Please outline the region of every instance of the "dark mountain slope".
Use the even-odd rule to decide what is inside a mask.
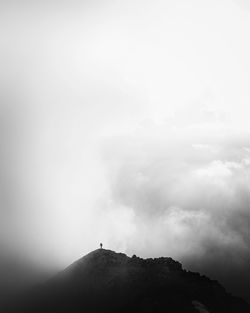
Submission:
[[[143,312],[147,313],[168,312],[193,313],[197,312],[222,313],[245,313],[250,312],[248,305],[243,300],[230,296],[220,284],[196,273],[188,272],[182,269],[182,265],[170,258],[142,259],[135,256],[131,258],[124,254],[102,249],[98,249],[78,260],[45,284],[33,291],[22,304],[18,303],[16,312],[57,313],[93,313],[97,312],[108,313]]]

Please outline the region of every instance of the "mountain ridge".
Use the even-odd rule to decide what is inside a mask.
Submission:
[[[120,313],[130,312],[143,313],[161,313],[166,312],[197,313],[250,313],[249,306],[241,299],[231,296],[218,282],[198,273],[187,271],[182,268],[182,264],[170,257],[150,258],[143,259],[134,255],[130,257],[123,253],[118,253],[111,250],[98,249],[91,252],[74,262],[48,281],[35,290],[31,295],[32,301],[27,297],[25,312],[54,313]]]

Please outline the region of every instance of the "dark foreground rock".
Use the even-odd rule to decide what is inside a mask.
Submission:
[[[223,287],[217,282],[199,274],[183,270],[181,264],[169,258],[144,259],[134,256],[130,258],[124,254],[102,249],[98,249],[85,256],[71,265],[48,282],[31,291],[24,296],[15,299],[15,303],[8,304],[5,308],[6,313],[105,313],[126,313],[130,312],[143,313],[180,313],[250,313],[250,308],[246,302],[227,293]]]

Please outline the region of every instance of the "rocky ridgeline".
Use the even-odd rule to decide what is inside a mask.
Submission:
[[[142,268],[147,267],[156,267],[154,266],[160,267],[165,266],[171,271],[182,271],[182,264],[174,260],[170,257],[148,258],[144,259],[134,255],[130,257],[123,253],[117,253],[113,251],[104,249],[99,249],[90,253],[71,265],[69,268],[73,268],[79,266],[83,266],[83,264],[87,266],[88,264],[92,266],[117,266],[126,265],[128,266],[132,265],[142,267]]]
[[[169,270],[174,271],[181,271],[182,269],[182,264],[176,261],[169,257],[150,258],[143,259],[143,258],[138,257],[135,255],[133,255],[130,261],[139,265],[144,266],[164,266],[168,267]]]
[[[145,285],[145,278],[150,276],[150,280],[159,285],[164,285],[169,288],[169,286],[178,285],[190,288],[190,292],[194,291],[194,296],[202,291],[207,290],[215,292],[223,296],[227,293],[223,286],[219,284],[219,282],[211,279],[197,272],[193,272],[185,270],[180,262],[176,261],[170,257],[148,258],[142,258],[135,255],[129,257],[123,253],[117,253],[111,250],[99,249],[88,254],[71,265],[58,276],[64,277],[66,273],[68,277],[77,277],[78,281],[83,275],[86,279],[81,282],[85,285],[94,277],[98,277],[100,286],[108,282],[109,285],[123,283],[126,281],[127,283],[134,282],[141,283],[142,287]]]
[[[27,297],[25,311],[20,311],[20,304],[14,313],[24,312],[29,313],[33,312],[46,313],[139,313],[195,313],[199,312],[218,313],[250,313],[250,308],[243,300],[233,297],[217,282],[197,273],[184,270],[181,264],[169,257],[151,258],[144,259],[136,256],[129,257],[125,254],[103,249],[97,249],[78,260]]]

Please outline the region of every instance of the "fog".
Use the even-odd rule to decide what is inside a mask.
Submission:
[[[250,281],[246,274],[249,269],[250,190],[249,185],[250,156],[249,127],[249,105],[250,45],[248,40],[250,27],[250,8],[247,1],[149,1],[25,1],[0,1],[0,119],[1,123],[0,202],[0,226],[1,264],[15,259],[15,269],[32,266],[35,272],[62,268],[104,242],[104,247],[146,257],[167,255],[182,261],[187,268],[198,270],[223,281],[234,292],[245,294]],[[2,270],[8,279],[8,272],[2,264]]]

